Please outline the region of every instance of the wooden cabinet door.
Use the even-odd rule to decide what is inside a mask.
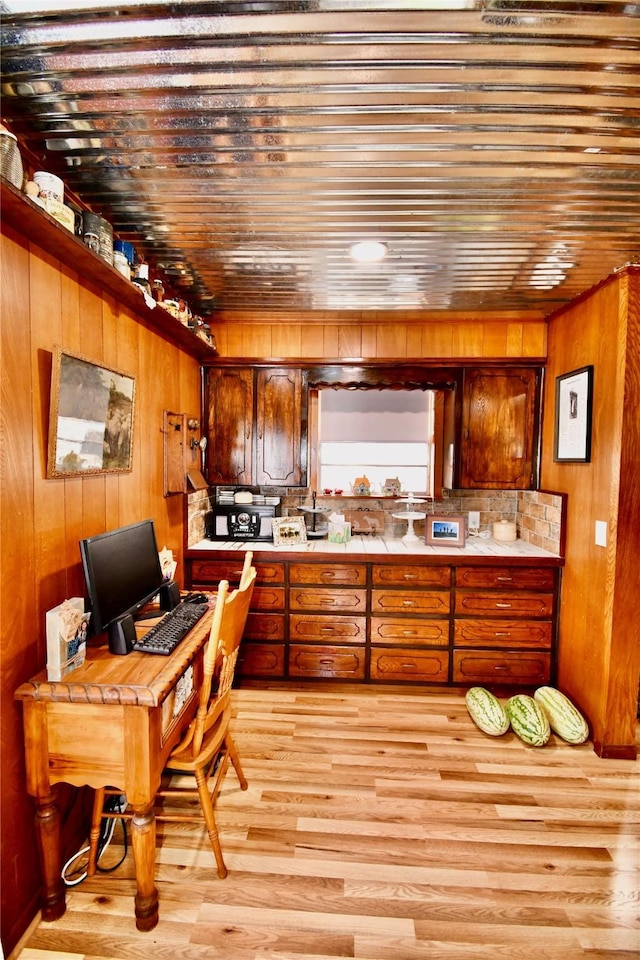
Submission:
[[[534,368],[466,370],[464,380],[459,484],[461,488],[486,488],[529,489],[535,487],[535,452],[537,443],[540,375]]]
[[[207,372],[207,478],[210,484],[251,485],[253,481],[253,405],[254,399],[253,370],[249,368],[227,369],[210,368]]]
[[[306,375],[300,369],[271,368],[258,370],[256,377],[256,466],[254,483],[262,485],[300,486],[306,482],[306,458],[307,429],[306,420]]]

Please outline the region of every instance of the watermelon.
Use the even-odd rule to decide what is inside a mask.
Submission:
[[[508,699],[506,707],[512,729],[521,740],[528,745],[538,747],[544,746],[548,742],[550,735],[550,725],[546,713],[533,697],[523,694],[517,694]]]
[[[465,695],[465,703],[472,720],[483,732],[492,736],[502,736],[509,728],[509,719],[503,704],[489,691],[481,687],[471,687]]]
[[[582,744],[588,739],[589,731],[587,723],[583,716],[569,699],[557,689],[549,686],[544,686],[537,689],[534,694],[534,699],[542,708],[546,714],[551,728],[560,738],[573,745]]]

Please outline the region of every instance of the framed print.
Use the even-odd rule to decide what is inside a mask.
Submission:
[[[554,462],[590,462],[591,454],[591,436],[593,377],[593,366],[586,366],[556,378],[555,417]]]
[[[425,542],[430,545],[464,546],[466,537],[465,516],[447,516],[427,515],[425,522]]]
[[[130,472],[132,468],[132,450],[135,392],[135,378],[121,371],[91,361],[83,357],[66,352],[56,345],[53,356],[47,473],[47,478],[64,478],[97,474]]]
[[[273,519],[272,523],[274,542],[275,546],[281,546],[304,543],[307,543],[306,526],[305,521],[303,517],[282,517]]]

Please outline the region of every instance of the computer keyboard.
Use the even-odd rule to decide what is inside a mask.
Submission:
[[[134,651],[159,655],[169,655],[198,621],[202,618],[209,608],[208,603],[187,603],[183,602],[164,615],[162,619],[134,642],[133,647]]]

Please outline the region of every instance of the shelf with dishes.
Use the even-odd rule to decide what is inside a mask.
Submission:
[[[317,496],[314,490],[312,494],[312,505],[300,505],[296,508],[306,515],[305,519],[306,533],[307,537],[312,539],[317,538],[322,538],[328,534],[328,523],[322,522],[318,526],[318,519],[325,517],[333,511],[331,506],[317,506]],[[308,521],[306,517],[310,518]]]
[[[138,320],[195,358],[202,361],[209,360],[216,355],[216,349],[161,307],[150,308],[145,301],[140,288],[126,279],[121,273],[86,246],[82,240],[60,223],[45,210],[31,201],[5,179],[0,179],[0,196],[3,226],[13,228],[20,234],[111,296],[120,304],[132,310]]]

